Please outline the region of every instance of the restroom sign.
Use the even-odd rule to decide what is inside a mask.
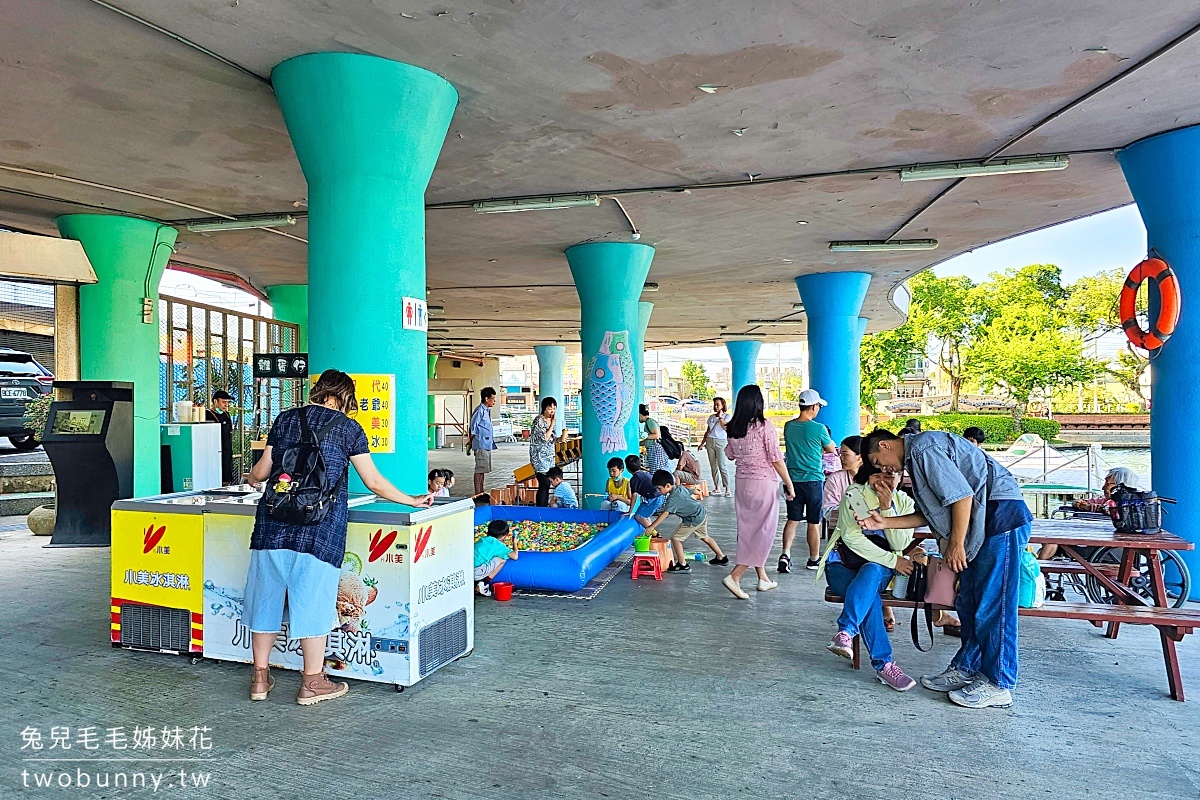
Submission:
[[[403,297],[403,315],[402,324],[404,329],[423,331],[428,331],[428,313],[426,301],[418,298]]]

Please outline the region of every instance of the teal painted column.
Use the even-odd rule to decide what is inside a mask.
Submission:
[[[309,301],[307,284],[296,284],[294,285],[276,285],[267,287],[268,297],[275,319],[294,324],[299,325],[298,340],[295,344],[296,352],[308,352]]]
[[[375,449],[375,462],[384,475],[405,492],[422,493],[426,484],[428,405],[426,399],[428,374],[426,333],[401,327],[403,297],[426,298],[424,194],[457,102],[457,93],[447,81],[426,70],[378,57],[345,53],[319,53],[294,57],[274,67],[272,83],[308,186],[309,353],[313,374],[332,367],[356,375],[393,375],[395,396],[389,449]],[[361,482],[352,474],[352,491],[364,491]],[[369,439],[382,432],[367,430]]]
[[[160,494],[160,379],[158,286],[178,234],[175,228],[153,222],[121,216],[80,214],[60,217],[56,220],[61,236],[81,242],[99,282],[79,288],[80,378],[85,380],[134,382],[134,492],[138,497]],[[152,317],[148,324],[143,317],[143,299],[151,300]]]
[[[645,365],[646,361],[645,342],[648,326],[654,307],[652,302],[638,302],[638,337],[632,348],[635,363],[636,377],[636,387],[635,404],[641,404],[646,402],[645,389]]]
[[[436,404],[435,396],[428,389],[428,383],[426,383],[427,393],[427,436],[426,449],[430,451],[437,449]],[[428,368],[428,380],[436,379],[436,367],[438,359],[438,354],[428,354],[427,360]]]
[[[735,405],[736,397],[738,392],[744,386],[756,383],[756,365],[762,342],[755,340],[735,340],[725,342],[731,361],[732,396],[729,402],[731,410]]]
[[[799,276],[795,279],[808,321],[810,387],[818,391],[828,404],[819,411],[816,420],[829,426],[834,442],[840,442],[845,436],[860,434],[860,366],[859,349],[865,325],[859,315],[871,280],[870,273],[854,272],[832,272]]]
[[[564,383],[564,369],[566,353],[565,347],[560,345],[539,345],[534,347],[539,367],[538,397],[539,409],[541,400],[546,397],[554,397],[557,403],[555,434],[561,434],[564,426],[565,410]]]
[[[614,455],[622,457],[639,450],[635,363],[632,351],[639,328],[638,302],[655,253],[649,245],[616,242],[597,242],[575,245],[565,251],[581,305],[582,388],[583,490],[586,494],[602,494],[607,478],[606,461]]]

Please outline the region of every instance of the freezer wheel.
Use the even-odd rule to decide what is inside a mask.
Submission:
[[[395,686],[395,691],[398,693],[402,693],[405,691],[405,687],[403,685],[397,684]]]

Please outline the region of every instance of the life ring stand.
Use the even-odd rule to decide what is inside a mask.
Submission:
[[[1181,305],[1181,292],[1177,277],[1165,260],[1152,255],[1135,266],[1126,279],[1119,298],[1119,311],[1122,327],[1131,344],[1154,354],[1161,348],[1174,332],[1179,320]],[[1136,300],[1140,285],[1147,280],[1152,281],[1158,289],[1160,302],[1157,315],[1149,320],[1149,330],[1142,329],[1137,319]]]

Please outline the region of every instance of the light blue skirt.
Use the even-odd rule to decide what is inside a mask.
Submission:
[[[283,549],[266,550],[252,550],[245,590],[243,620],[250,631],[258,633],[277,633],[282,630],[286,612],[289,640],[325,636],[337,625],[336,605],[341,570],[309,554]]]

